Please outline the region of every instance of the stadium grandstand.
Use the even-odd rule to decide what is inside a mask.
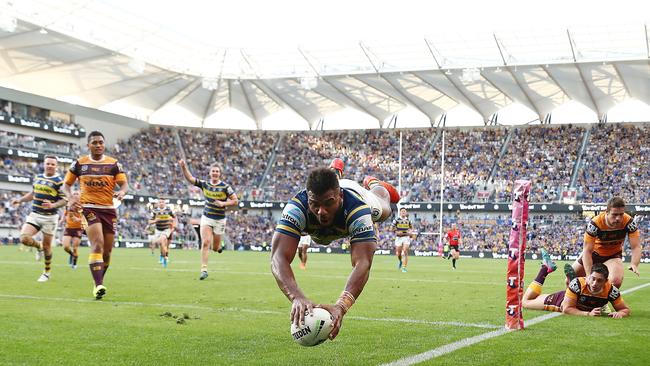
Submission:
[[[331,42],[310,41],[314,35],[294,35],[300,42],[271,43],[272,39],[313,26],[309,17],[301,16],[293,27],[265,35],[256,25],[266,12],[277,14],[274,6],[257,4],[259,13],[246,20],[244,4],[234,4],[228,13],[211,14],[195,1],[188,1],[198,12],[177,14],[167,5],[159,5],[167,11],[152,15],[150,2],[68,1],[0,1],[0,278],[10,278],[18,261],[4,255],[20,246],[21,230],[32,204],[14,205],[10,202],[31,191],[37,175],[43,173],[45,156],[57,156],[59,174],[63,177],[79,157],[87,154],[87,135],[96,129],[105,135],[106,153],[118,160],[129,181],[129,191],[117,208],[116,259],[109,275],[119,276],[119,261],[150,246],[152,209],[159,198],[167,201],[178,222],[171,243],[171,271],[166,273],[168,299],[150,300],[159,305],[194,301],[174,298],[175,287],[187,286],[172,276],[191,270],[174,268],[198,259],[201,243],[198,226],[205,204],[204,191],[185,178],[178,161],[185,160],[194,178],[209,179],[214,163],[219,163],[223,180],[233,187],[239,202],[228,210],[223,243],[232,264],[269,249],[275,228],[288,201],[305,186],[309,170],[328,166],[334,157],[344,160],[344,177],[361,183],[368,174],[395,185],[401,197],[397,207],[407,208],[414,231],[410,251],[426,267],[441,255],[445,234],[455,223],[464,235],[459,250],[469,261],[500,263],[510,255],[508,246],[515,179],[531,180],[526,256],[534,273],[542,248],[559,261],[574,261],[582,254],[587,225],[615,195],[623,198],[641,233],[642,262],[650,263],[650,68],[650,24],[642,17],[648,5],[640,6],[628,22],[559,26],[559,20],[570,22],[575,13],[540,27],[528,27],[522,22],[509,29],[491,31],[476,13],[491,12],[489,5],[478,5],[474,11],[453,7],[463,21],[475,21],[478,27],[456,32],[455,19],[440,19],[439,27],[451,32],[416,30],[417,39],[382,29],[367,32],[368,38],[350,40],[343,29],[332,30]],[[358,343],[344,350],[346,361],[294,352],[282,357],[249,338],[247,347],[237,343],[234,326],[215,337],[226,344],[212,363],[208,355],[180,356],[164,352],[154,335],[145,344],[165,354],[164,362],[224,364],[284,364],[306,360],[328,364],[356,364],[353,352],[366,352],[357,364],[412,364],[443,356],[451,364],[470,362],[489,364],[526,364],[523,358],[453,358],[444,338],[433,346],[409,346],[406,354],[371,355],[373,347]],[[394,253],[393,218],[378,225],[376,254],[386,257]],[[47,364],[34,354],[22,361],[16,352],[1,352],[14,341],[0,337],[0,364]],[[14,295],[0,286],[0,305],[46,298],[63,298],[56,292]],[[136,359],[114,350],[106,359],[119,364],[157,362],[149,351]],[[312,246],[309,253],[350,253],[350,242],[340,239],[327,246]],[[259,29],[251,38],[213,39],[214,34],[239,32],[237,27]],[[351,3],[340,24],[352,23],[368,9]],[[213,300],[223,314],[254,306]],[[403,325],[397,312],[382,315],[380,326]],[[418,323],[465,326],[463,318],[449,317],[450,324],[432,318]],[[441,346],[442,351],[413,360],[401,358]],[[446,16],[412,14],[417,24]],[[642,325],[648,328],[647,307],[638,301],[632,305],[642,309]],[[636,347],[626,364],[644,364]],[[621,254],[628,263],[634,252],[627,240]],[[645,287],[649,269],[645,263],[637,284]],[[123,296],[114,306],[133,306],[135,300]],[[295,346],[288,338],[272,342],[273,347]],[[57,358],[55,363],[85,363],[90,360]],[[470,316],[480,328],[496,322]],[[266,300],[249,313],[262,317]],[[204,302],[181,311],[207,311]],[[209,33],[198,26],[222,22]],[[54,245],[60,244],[64,228],[58,227]],[[438,272],[417,279],[437,282]],[[144,265],[134,262],[131,269],[137,275]],[[177,342],[185,342],[183,333],[171,333]],[[247,349],[259,346],[264,359]],[[373,274],[388,276],[384,270],[373,266]],[[567,321],[559,331],[569,332],[572,325]],[[335,9],[325,9],[333,24]],[[357,325],[363,314],[342,328]],[[399,346],[386,340],[381,349]],[[13,330],[11,319],[0,324]],[[481,279],[465,280],[470,287]],[[310,263],[327,262],[317,256]],[[246,288],[244,281],[232,286]]]

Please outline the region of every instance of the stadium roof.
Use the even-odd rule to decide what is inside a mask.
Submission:
[[[6,5],[11,10],[0,15],[0,85],[7,87],[146,120],[174,123],[181,119],[199,126],[221,112],[235,110],[255,121],[257,128],[266,127],[262,122],[275,115],[287,120],[288,114],[303,120],[302,128],[317,128],[323,117],[341,109],[352,108],[384,124],[399,112],[408,109],[422,115],[432,126],[455,107],[463,106],[478,114],[484,122],[507,106],[517,104],[529,112],[530,119],[544,120],[548,114],[569,101],[578,102],[601,117],[617,104],[632,98],[650,105],[650,30],[643,23],[613,26],[560,28],[511,32],[484,32],[472,35],[437,34],[416,40],[339,42],[335,47],[230,47],[212,43],[207,39],[184,34],[171,27],[149,21],[111,2],[95,1],[22,1]]]

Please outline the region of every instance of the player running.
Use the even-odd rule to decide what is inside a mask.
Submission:
[[[586,277],[579,277],[573,278],[566,289],[552,294],[542,294],[542,288],[547,275],[553,272],[556,268],[555,264],[543,249],[542,253],[543,263],[537,276],[527,289],[523,297],[523,307],[527,309],[552,311],[561,312],[572,315],[587,316],[597,316],[606,315],[613,318],[622,318],[630,315],[630,310],[625,303],[617,287],[608,280],[609,272],[607,267],[601,263],[597,263],[592,266],[590,275]],[[606,314],[602,311],[610,301],[616,311]]]
[[[10,202],[13,205],[18,205],[25,202],[32,201],[32,211],[26,218],[25,223],[22,227],[20,235],[20,243],[26,246],[37,248],[37,260],[42,254],[44,258],[44,271],[38,279],[37,282],[45,282],[49,280],[51,276],[51,270],[52,252],[51,247],[53,238],[57,228],[58,220],[58,209],[66,205],[67,201],[62,189],[63,178],[57,173],[58,161],[55,156],[49,155],[44,157],[44,172],[36,176],[33,181],[33,187],[32,191]],[[42,243],[33,238],[39,231],[42,232],[43,238]]]
[[[82,215],[80,211],[74,211],[66,208],[64,215],[61,221],[65,224],[64,229],[62,242],[63,248],[69,255],[68,263],[72,269],[77,269],[78,253],[78,249],[80,245],[83,232],[84,232],[82,220]],[[73,191],[71,194],[71,200],[78,201],[79,199],[79,191]]]
[[[69,210],[81,210],[88,225],[86,232],[90,245],[89,266],[94,283],[93,296],[97,299],[102,299],[105,295],[107,290],[103,283],[106,272],[110,264],[111,255],[117,226],[117,213],[114,207],[113,198],[121,202],[128,189],[127,177],[118,161],[110,156],[104,155],[105,149],[105,137],[100,131],[92,131],[87,138],[87,146],[90,154],[79,158],[71,166],[65,177],[64,191],[70,196],[72,186],[78,178],[80,182],[80,196],[78,200],[70,199]],[[116,184],[120,188],[118,192],[114,191]]]
[[[276,227],[272,240],[272,272],[280,289],[292,303],[290,318],[294,324],[304,323],[305,312],[310,311],[316,306],[327,309],[334,317],[334,325],[329,338],[334,339],[339,332],[342,323],[342,319],[361,293],[367,281],[377,243],[377,239],[373,219],[384,220],[390,216],[390,194],[383,184],[374,178],[365,181],[374,181],[369,190],[359,186],[354,189],[343,187],[339,180],[343,168],[342,163],[339,172],[335,173],[334,169],[322,168],[314,169],[309,173],[305,190],[301,191],[289,200]],[[316,305],[303,294],[297,283],[290,265],[293,260],[302,232],[310,235],[316,244],[326,245],[339,238],[349,238],[352,265],[353,269],[348,279],[344,290],[336,302],[330,305]],[[373,208],[379,212],[372,212]],[[374,207],[369,202],[373,202]]]
[[[232,187],[221,180],[221,167],[217,164],[213,164],[210,168],[209,181],[202,180],[194,177],[191,173],[185,161],[181,159],[179,164],[187,181],[201,189],[205,199],[205,204],[200,223],[201,251],[201,271],[199,279],[204,280],[208,277],[207,266],[208,266],[209,248],[221,254],[222,250],[221,245],[222,237],[225,233],[226,221],[225,211],[227,207],[238,205],[238,199]]]
[[[405,208],[401,208],[399,212],[399,217],[393,221],[393,229],[396,235],[395,242],[395,252],[399,262],[397,269],[407,273],[408,255],[411,239],[411,233],[412,225],[410,220],[409,220],[407,211]]]
[[[462,245],[462,240],[460,231],[459,231],[456,223],[452,223],[452,230],[448,231],[445,237],[445,242],[449,244],[450,252],[446,259],[452,258],[452,268],[456,270],[456,262],[460,256],[459,246]]]
[[[168,207],[164,199],[160,198],[157,201],[155,206],[152,210],[152,215],[149,224],[155,224],[155,231],[153,237],[152,244],[154,245],[158,244],[160,247],[160,262],[166,269],[168,262],[170,239],[173,231],[177,225],[177,220],[171,208]]]
[[[627,235],[629,241],[632,255],[630,269],[634,274],[639,275],[638,268],[641,258],[642,251],[640,234],[637,222],[625,212],[625,201],[619,197],[613,197],[607,203],[606,211],[594,217],[587,226],[584,236],[583,253],[572,265],[576,276],[585,276],[585,273],[591,273],[591,265],[602,262],[609,270],[609,280],[614,286],[621,288],[624,276],[624,270],[622,256],[623,245]]]

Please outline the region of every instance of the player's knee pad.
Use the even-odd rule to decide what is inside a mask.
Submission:
[[[33,240],[32,236],[28,234],[21,234],[20,237],[20,242],[25,245],[30,244]]]

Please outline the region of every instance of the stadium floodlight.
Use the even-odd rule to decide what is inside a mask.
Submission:
[[[203,78],[202,83],[202,87],[205,89],[212,91],[217,90],[219,86],[219,79],[215,78]]]
[[[318,81],[317,77],[302,77],[301,79],[300,77],[300,82],[301,88],[305,90],[309,90],[313,89],[318,86]]]
[[[17,19],[11,15],[0,13],[0,30],[11,33],[15,31],[17,27]]]

